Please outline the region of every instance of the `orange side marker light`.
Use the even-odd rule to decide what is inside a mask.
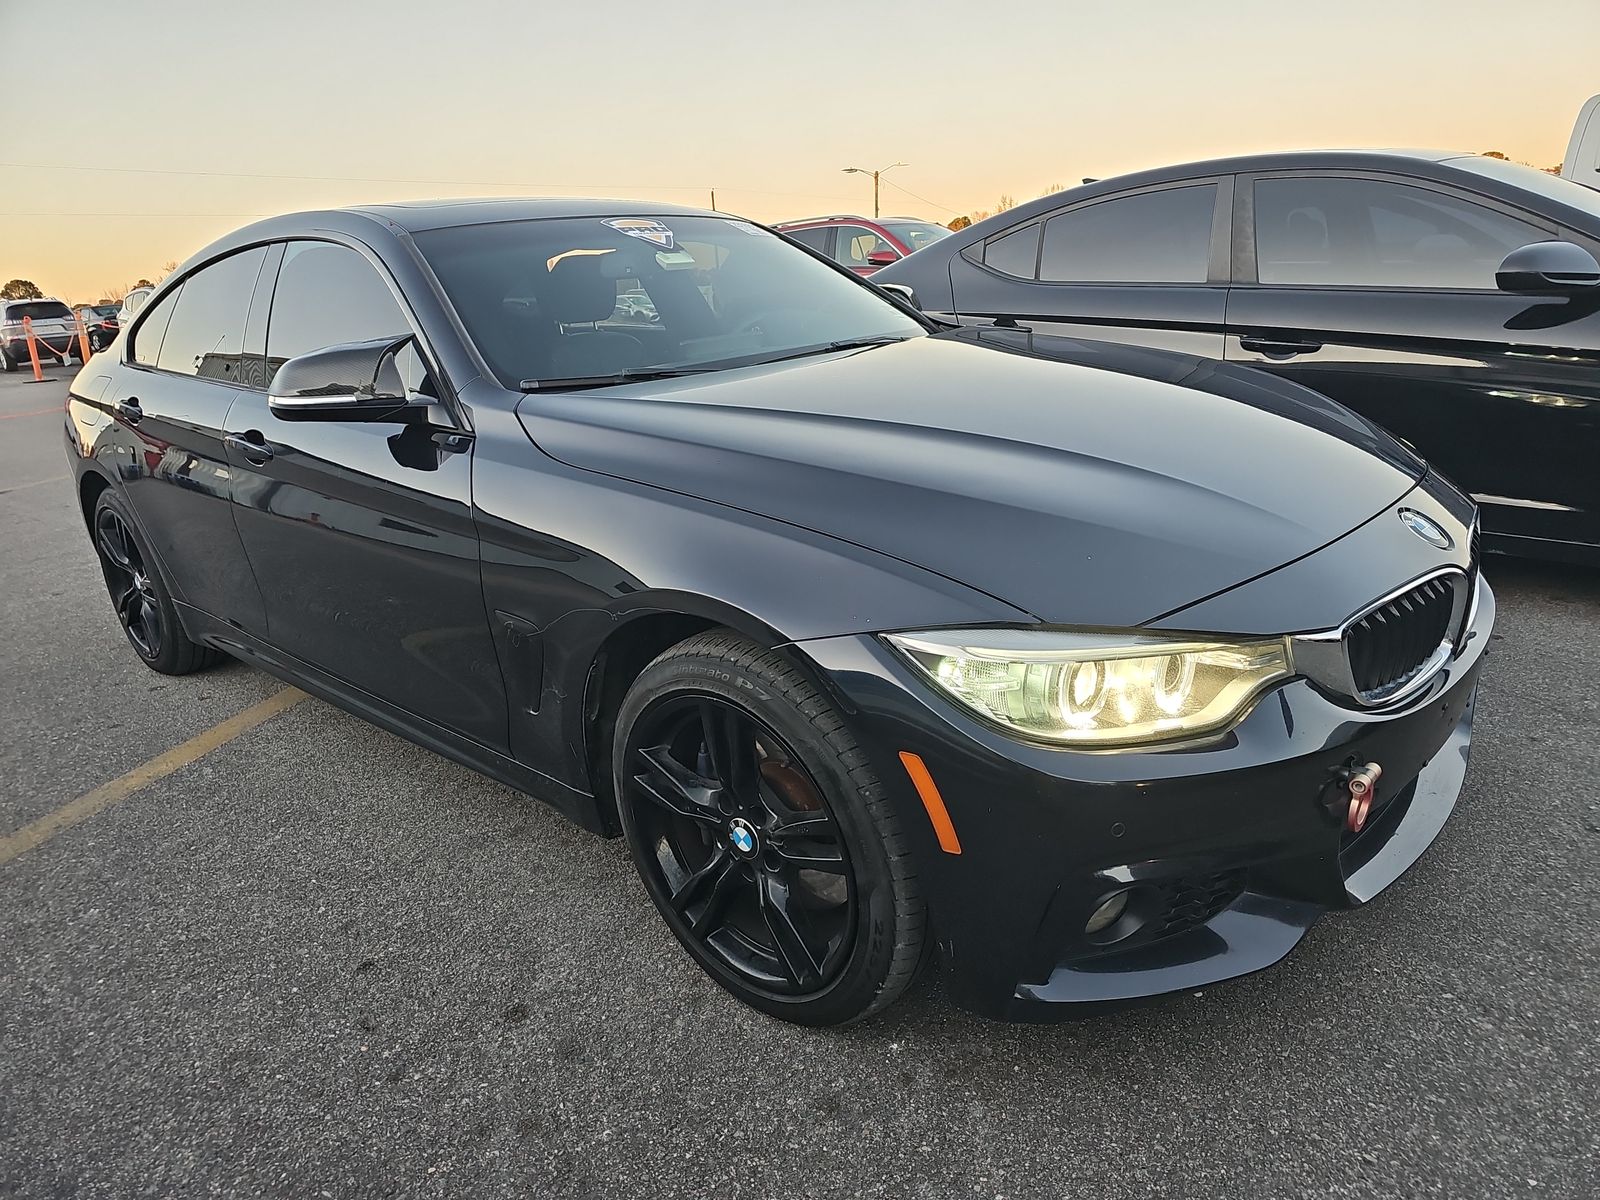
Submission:
[[[913,752],[901,751],[899,757],[913,783],[926,810],[940,846],[945,853],[955,855],[962,854],[961,845],[942,797],[922,758]]]

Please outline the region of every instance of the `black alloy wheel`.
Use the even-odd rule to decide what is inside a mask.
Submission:
[[[191,641],[180,624],[167,587],[119,494],[109,487],[98,497],[90,523],[93,541],[115,612],[131,646],[148,667],[163,674],[182,675],[207,667],[222,659],[221,651]]]
[[[909,983],[922,957],[924,917],[898,827],[861,753],[823,699],[782,659],[731,634],[716,633],[689,640],[650,665],[630,692],[619,717],[616,754],[619,811],[632,854],[652,898],[676,936],[716,981],[744,1001],[773,1015],[811,1025],[853,1020],[889,1003]],[[705,672],[708,657],[719,667]]]
[[[637,771],[629,781],[635,822],[656,850],[656,864],[672,905],[703,945],[730,969],[759,987],[794,996],[816,992],[836,976],[849,950],[855,889],[840,831],[817,788],[784,741],[737,706],[713,696],[679,695],[659,703],[634,729],[636,744],[628,758]]]
[[[122,517],[110,507],[103,507],[95,517],[95,539],[115,611],[131,643],[143,658],[152,662],[159,658],[163,643],[162,621],[153,581],[137,542]]]

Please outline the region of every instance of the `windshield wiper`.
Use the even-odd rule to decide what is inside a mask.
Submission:
[[[602,375],[571,377],[557,377],[537,379],[525,379],[519,382],[518,387],[522,392],[571,390],[609,386],[666,379],[706,373],[707,367],[682,368],[634,369]]]
[[[914,335],[879,335],[877,336],[838,340],[785,353],[770,358],[762,359],[752,365],[764,365],[796,358],[853,349],[874,347],[903,341]]]

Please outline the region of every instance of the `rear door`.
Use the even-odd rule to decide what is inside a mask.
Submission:
[[[1235,260],[1240,276],[1229,301],[1227,357],[1262,367],[1328,394],[1397,434],[1481,503],[1486,534],[1569,542],[1600,543],[1600,306],[1588,300],[1518,296],[1496,290],[1494,272],[1507,252],[1531,242],[1574,235],[1540,216],[1429,180],[1365,172],[1276,172],[1240,179]]]
[[[256,305],[269,313],[252,352],[265,355],[259,388],[246,391],[228,418],[238,527],[266,602],[270,640],[277,648],[363,692],[486,746],[505,750],[508,738],[504,689],[484,607],[471,499],[471,441],[441,403],[433,426],[337,421],[283,421],[270,413],[266,388],[285,359],[337,344],[419,332],[378,262],[349,245],[310,240],[287,243],[274,281],[264,279]],[[426,353],[408,353],[402,371],[413,394],[441,399],[437,372],[428,367]]]
[[[861,225],[839,225],[834,228],[835,238],[833,256],[837,262],[859,275],[868,276],[879,268],[868,259],[872,253],[886,250],[892,252],[898,257],[902,256],[899,249],[876,231]]]
[[[1007,229],[951,258],[951,277],[956,314],[966,323],[1018,324],[1042,332],[1145,345],[1221,358],[1229,271],[1232,179],[1222,177],[1179,181],[1086,200]]]
[[[834,230],[832,226],[814,226],[810,227],[784,230],[786,236],[826,256],[832,256]]]
[[[266,632],[265,610],[244,555],[230,504],[231,476],[222,440],[226,414],[241,392],[241,350],[251,294],[267,252],[258,246],[221,258],[192,273],[141,316],[132,329],[127,370],[119,370],[108,397],[110,417],[120,425],[119,436],[133,451],[121,470],[126,495],[171,579],[179,599],[257,636]]]

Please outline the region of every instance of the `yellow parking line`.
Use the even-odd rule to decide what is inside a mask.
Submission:
[[[306,692],[289,687],[120,776],[69,802],[41,818],[0,839],[0,866],[45,843],[58,833],[75,825],[119,802],[143,788],[191,763],[307,698]]]

